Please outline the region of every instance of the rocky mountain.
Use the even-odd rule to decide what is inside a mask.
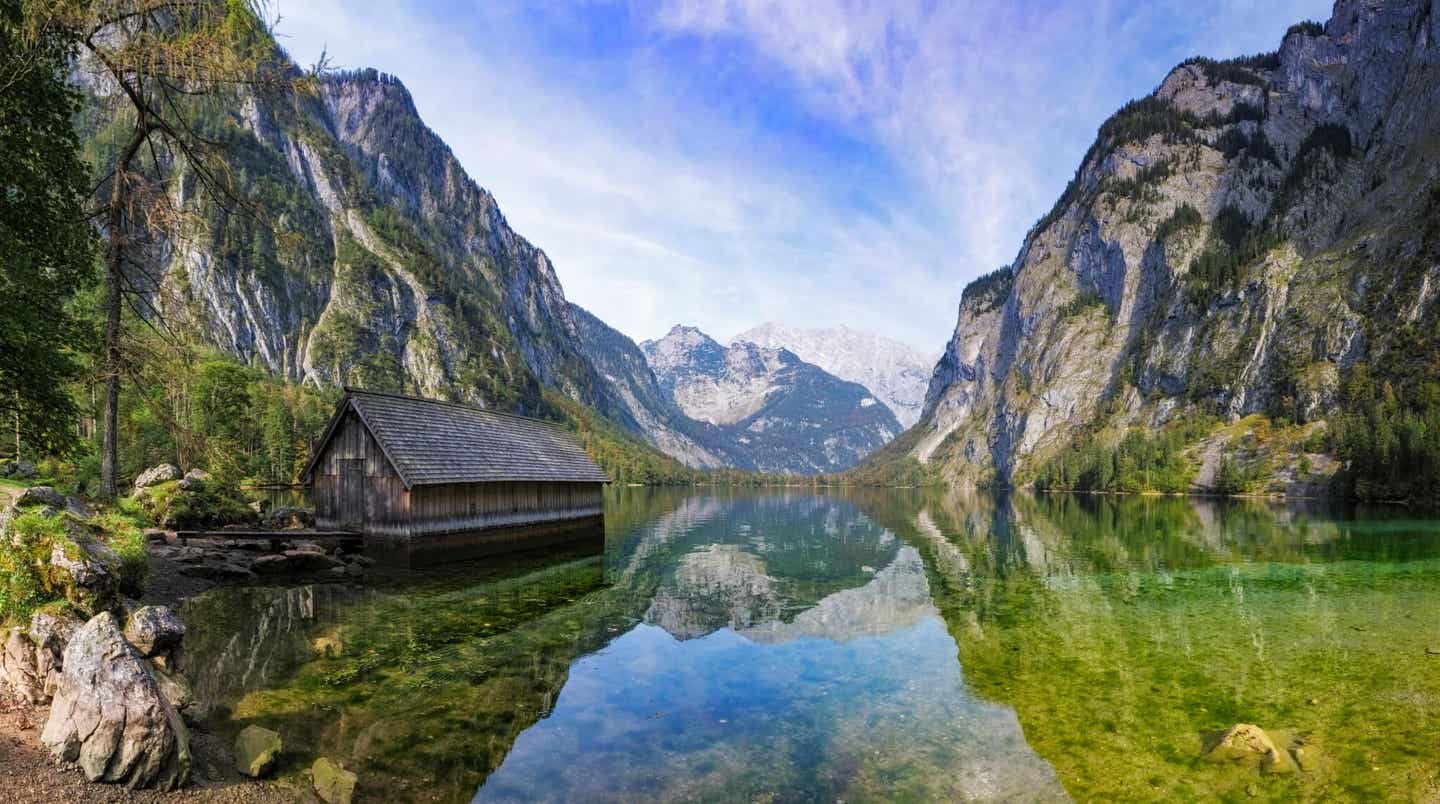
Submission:
[[[393,77],[370,70],[325,76],[313,95],[274,97],[244,91],[197,112],[199,129],[224,146],[238,197],[255,201],[259,214],[195,191],[187,166],[162,151],[149,171],[178,179],[176,204],[184,213],[183,233],[151,231],[134,280],[173,331],[295,382],[401,391],[524,412],[557,415],[545,394],[556,393],[580,403],[691,466],[717,466],[723,461],[680,430],[692,424],[664,398],[635,343],[568,302],[547,255],[510,228],[494,197],[470,178],[444,142],[423,123],[406,88]],[[84,121],[92,164],[113,162],[115,120],[97,101]],[[94,83],[84,88],[98,101],[114,88]]]
[[[686,416],[714,427],[706,442],[724,452],[730,465],[765,471],[811,473],[844,470],[896,436],[902,429],[892,413],[863,386],[840,379],[782,349],[768,349],[740,341],[726,348],[696,328],[677,326],[661,339],[640,344],[661,387]]]
[[[1292,26],[1275,53],[1224,61],[1194,59],[1173,69],[1152,94],[1128,104],[1105,123],[1059,201],[1028,233],[1014,262],[964,289],[955,332],[931,378],[920,423],[901,445],[907,453],[955,480],[1026,482],[1044,461],[1083,440],[1135,428],[1147,431],[1215,417],[1219,427],[1251,414],[1278,425],[1321,422],[1343,411],[1349,379],[1376,374],[1399,389],[1430,370],[1440,337],[1436,299],[1440,284],[1440,0],[1339,0],[1330,21]]]
[[[930,375],[935,362],[934,355],[923,355],[906,344],[874,334],[856,331],[844,326],[820,329],[804,329],[768,322],[736,335],[732,342],[749,342],[768,349],[784,349],[842,379],[862,385],[889,407],[901,425],[908,428],[917,422],[921,414]]]

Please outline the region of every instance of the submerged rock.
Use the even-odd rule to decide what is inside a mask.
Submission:
[[[351,804],[358,777],[355,773],[344,769],[340,764],[325,757],[321,757],[312,765],[312,778],[317,795],[328,804]]]
[[[1254,766],[1267,773],[1294,773],[1297,768],[1294,760],[1286,749],[1277,745],[1276,741],[1259,726],[1241,723],[1233,726],[1221,735],[1217,743],[1206,752],[1205,759],[1216,762],[1234,762],[1240,764]]]
[[[140,654],[125,639],[115,616],[105,611],[88,621],[74,636],[64,654],[64,666],[42,739],[60,761],[77,764],[87,779],[143,788],[175,789],[188,782],[190,771],[189,732],[179,715],[166,698]]]
[[[253,724],[244,728],[236,737],[234,748],[236,767],[240,773],[257,778],[269,773],[274,767],[283,748],[283,741],[277,732]]]

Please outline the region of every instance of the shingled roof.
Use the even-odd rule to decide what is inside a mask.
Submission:
[[[348,389],[321,443],[329,439],[346,410],[353,409],[375,438],[406,486],[490,482],[608,482],[608,478],[569,434],[555,424],[531,418],[442,401]],[[313,469],[313,463],[304,471],[307,478]]]

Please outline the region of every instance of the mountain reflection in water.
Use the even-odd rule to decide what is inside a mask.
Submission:
[[[359,771],[362,793],[376,800],[1048,800],[1082,798],[1369,796],[1434,788],[1437,763],[1397,746],[1437,744],[1436,718],[1404,716],[1440,702],[1440,682],[1424,651],[1440,612],[1440,528],[1433,520],[1175,499],[1047,497],[859,491],[844,494],[616,489],[608,493],[604,547],[497,559],[402,575],[361,588],[335,586],[215,591],[191,603],[193,666],[205,667],[196,692],[217,710],[210,727],[228,732],[256,722],[283,733],[293,774],[323,754]],[[1292,778],[1201,761],[1202,735],[1241,720],[1302,733],[1323,751],[1325,762]]]

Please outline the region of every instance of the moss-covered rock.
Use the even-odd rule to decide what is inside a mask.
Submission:
[[[193,471],[182,480],[162,482],[136,491],[134,501],[155,526],[167,529],[195,529],[216,528],[231,524],[254,524],[257,515],[237,488],[208,476],[202,476]]]
[[[237,771],[245,775],[258,778],[270,772],[274,767],[280,753],[283,749],[283,741],[277,732],[252,724],[243,729],[236,737],[234,751]]]
[[[317,795],[328,804],[351,804],[357,780],[357,773],[345,770],[339,763],[322,756],[312,765],[312,778]]]
[[[0,541],[0,619],[13,622],[27,621],[34,610],[47,603],[63,599],[84,616],[89,616],[118,605],[122,562],[118,554],[102,541],[98,530],[68,511],[60,512],[49,506],[12,509],[7,515]]]

